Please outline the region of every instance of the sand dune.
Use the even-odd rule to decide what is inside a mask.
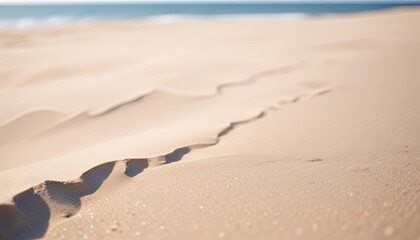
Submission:
[[[208,239],[222,238],[233,239],[416,239],[420,236],[417,227],[420,223],[418,201],[420,197],[419,180],[420,117],[418,67],[420,52],[419,11],[415,9],[340,17],[333,17],[286,22],[218,22],[159,25],[135,24],[108,24],[59,29],[0,32],[0,160],[0,239],[64,238],[79,239],[83,238]]]
[[[82,115],[61,124],[24,143],[9,144],[7,149],[2,153],[2,157],[17,160],[1,167],[5,170],[0,176],[3,182],[9,182],[11,191],[16,191],[17,188],[24,189],[44,179],[72,179],[87,166],[93,167],[101,163],[115,159],[124,159],[127,155],[131,158],[144,157],[153,157],[176,148],[199,144],[205,144],[217,142],[217,136],[233,123],[248,121],[259,116],[263,110],[287,101],[291,103],[295,102],[297,98],[317,91],[323,91],[325,86],[310,87],[299,82],[299,78],[291,73],[287,77],[280,72],[264,77],[252,84],[225,87],[220,89],[220,94],[208,97],[185,97],[163,93],[157,93],[98,117]],[[34,171],[35,168],[40,170],[60,168],[67,171],[49,171],[40,176],[32,178],[28,176],[24,179],[9,178],[11,173],[26,172],[28,167]],[[190,129],[180,134],[179,128]],[[115,124],[126,126],[123,128],[114,128]],[[154,136],[169,136],[168,139],[157,138]],[[156,109],[156,104],[162,104],[162,108]],[[140,145],[132,143],[145,141]],[[71,170],[65,162],[71,163]],[[280,76],[286,81],[279,81]],[[85,132],[91,133],[84,137]],[[206,105],[206,111],[201,110]],[[29,162],[33,165],[26,166]]]

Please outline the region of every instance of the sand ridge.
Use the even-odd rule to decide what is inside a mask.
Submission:
[[[217,144],[220,138],[227,134],[237,126],[260,118],[264,116],[266,111],[262,111],[261,113],[252,118],[231,123],[226,128],[219,132],[218,136],[213,143],[199,144],[178,148],[167,154],[145,159],[126,159],[103,163],[85,172],[76,180],[64,182],[54,181],[48,180],[25,191],[13,196],[11,204],[4,204],[0,205],[1,224],[0,232],[4,237],[11,238],[35,238],[42,237],[48,226],[54,226],[55,221],[72,217],[81,207],[81,198],[95,193],[109,176],[116,165],[124,165],[124,174],[128,177],[134,177],[149,167],[156,167],[161,165],[178,161],[187,153],[194,149],[206,147]],[[321,89],[310,94],[293,97],[290,103],[294,103],[302,99],[322,95],[330,91],[330,89]]]
[[[179,115],[185,123],[200,121],[196,118],[203,118],[209,120],[202,122],[209,126],[209,130],[225,125],[233,118],[245,118],[258,114],[261,108],[274,105],[278,101],[296,97],[308,91],[317,91],[312,87],[299,83],[299,79],[295,79],[293,72],[287,72],[290,67],[285,67],[286,72],[279,68],[269,76],[265,71],[257,85],[247,85],[239,84],[233,89],[233,85],[220,87],[218,94],[205,97],[187,97],[161,92],[156,92],[138,101],[134,101],[119,110],[98,117],[83,114],[55,125],[28,142],[20,142],[13,145],[8,145],[4,157],[20,159],[20,162],[41,160],[64,154],[70,151],[82,150],[101,143],[111,145],[111,141],[120,142],[123,146],[127,138],[145,139],[149,138],[157,131],[164,131],[166,135],[173,135],[172,132],[177,130],[181,122],[174,126],[169,116]],[[202,112],[198,111],[202,106],[207,104],[214,107],[223,104],[232,108],[231,112],[227,115],[224,109],[210,108],[217,112],[210,111]],[[245,93],[242,89],[246,90],[247,99],[260,99],[256,101],[251,101],[248,106],[243,105],[235,95],[241,95]],[[76,136],[91,130],[96,132],[74,142]],[[262,95],[254,89],[258,88],[264,92],[271,92],[275,89],[277,95]],[[156,102],[165,103],[166,111],[154,108]],[[278,80],[284,74],[289,74],[292,80],[283,82]],[[125,125],[125,129],[116,129],[112,127],[115,122]],[[181,114],[185,112],[193,111],[197,108],[198,114],[191,116]],[[152,126],[158,121],[162,121],[162,126],[156,129]],[[244,81],[253,81],[259,78],[252,77]],[[266,83],[271,83],[273,88],[266,88]],[[118,153],[113,158],[120,158],[124,156]],[[21,163],[17,162],[9,163],[17,166]],[[45,151],[45,146],[49,146],[51,150]],[[207,132],[207,130],[197,128],[197,130]],[[218,134],[215,131],[211,138]],[[110,152],[101,155],[114,154]],[[323,88],[323,84],[321,84],[318,88]],[[7,164],[2,167],[7,169]],[[155,151],[152,155],[159,153]],[[137,146],[127,146],[132,148]]]

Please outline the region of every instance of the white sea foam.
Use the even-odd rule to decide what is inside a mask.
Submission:
[[[39,28],[52,27],[70,25],[81,24],[86,23],[95,22],[95,19],[91,18],[78,18],[70,17],[52,16],[42,18],[30,18],[4,19],[0,19],[0,29],[28,29]]]
[[[171,14],[167,15],[160,15],[147,17],[142,19],[144,21],[157,24],[167,24],[183,22],[190,22],[213,21],[259,21],[282,20],[296,20],[305,18],[307,15],[303,13],[283,13],[281,14],[236,14],[214,15],[175,15]]]
[[[181,15],[175,14],[150,16],[141,18],[127,19],[121,19],[89,18],[54,16],[39,18],[28,18],[0,19],[0,29],[32,29],[63,26],[84,24],[89,23],[112,22],[145,22],[155,24],[167,24],[187,22],[219,21],[255,21],[284,20],[293,20],[305,18],[307,15],[300,13],[285,13],[283,14],[237,14],[215,15]]]

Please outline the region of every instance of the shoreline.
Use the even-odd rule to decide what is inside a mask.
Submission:
[[[235,23],[278,22],[288,21],[323,20],[327,19],[360,17],[364,15],[375,15],[388,12],[415,11],[420,8],[420,5],[404,6],[387,9],[374,10],[361,12],[338,13],[310,14],[301,12],[275,13],[256,13],[234,14],[208,15],[210,16],[187,14],[167,14],[152,16],[147,16],[136,19],[132,19],[96,20],[87,18],[85,19],[70,18],[66,17],[61,19],[55,16],[44,19],[23,19],[25,22],[30,21],[35,21],[39,23],[30,23],[30,25],[35,24],[44,26],[31,26],[21,27],[19,23],[12,23],[15,19],[3,24],[8,25],[12,24],[17,26],[11,27],[2,27],[0,22],[0,33],[33,31],[66,30],[98,27],[111,25],[118,26],[155,25],[199,24],[216,23]],[[56,21],[62,21],[60,24]],[[52,23],[48,23],[51,19]]]

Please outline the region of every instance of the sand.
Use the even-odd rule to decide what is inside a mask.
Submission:
[[[155,239],[420,239],[420,124],[420,78],[420,12],[417,8],[346,16],[335,16],[295,21],[251,22],[208,22],[159,25],[139,24],[103,24],[51,29],[0,32],[0,239],[21,239],[44,238],[51,239],[123,239],[130,238]]]

